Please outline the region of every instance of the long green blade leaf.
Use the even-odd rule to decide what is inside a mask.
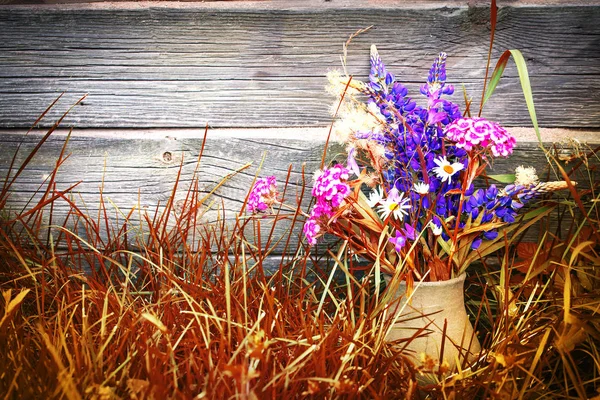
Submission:
[[[507,50],[502,54],[497,63],[491,78],[485,94],[482,106],[487,102],[495,90],[510,58],[511,55],[517,68],[522,89],[533,126],[541,148],[544,149],[537,120],[528,71],[523,55],[519,50]]]

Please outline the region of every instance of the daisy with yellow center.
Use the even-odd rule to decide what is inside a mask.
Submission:
[[[452,176],[464,168],[463,164],[459,162],[451,163],[447,160],[446,155],[438,158],[434,159],[434,163],[438,166],[431,170],[444,182],[446,181],[451,182]]]
[[[404,198],[404,193],[400,193],[396,188],[392,188],[389,192],[386,199],[381,202],[382,203],[378,208],[378,210],[381,214],[381,219],[386,220],[390,214],[399,221],[402,221],[404,217],[409,214],[406,210],[411,209],[410,200],[408,197]]]

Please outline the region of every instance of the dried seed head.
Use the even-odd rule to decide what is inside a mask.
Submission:
[[[518,166],[515,171],[515,180],[514,185],[529,186],[536,185],[540,182],[536,172],[535,168],[530,167]]]
[[[534,189],[536,192],[543,193],[552,192],[569,188],[569,186],[566,181],[554,181],[550,182],[543,182],[538,184]],[[572,181],[572,186],[576,186],[578,182]]]

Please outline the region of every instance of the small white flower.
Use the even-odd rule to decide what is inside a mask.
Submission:
[[[372,208],[379,204],[383,202],[383,190],[381,186],[375,188],[373,192],[370,193],[369,198],[366,203]]]
[[[399,221],[403,220],[404,216],[408,215],[408,212],[406,210],[411,208],[410,201],[408,197],[404,198],[404,193],[399,193],[397,189],[394,188],[389,191],[387,198],[383,202],[383,204],[377,209],[381,213],[381,217],[383,220],[387,219],[390,214]]]
[[[426,195],[429,191],[430,187],[429,184],[428,184],[424,182],[415,182],[413,186],[413,189],[417,194],[422,195]]]
[[[435,235],[433,236],[439,236],[442,234],[443,230],[442,226],[440,226],[436,225],[432,220],[429,224],[433,234]]]
[[[438,166],[431,169],[438,177],[442,179],[442,183],[446,181],[450,182],[453,175],[454,175],[461,170],[464,169],[464,165],[460,162],[450,163],[445,156],[434,159],[434,163]]]

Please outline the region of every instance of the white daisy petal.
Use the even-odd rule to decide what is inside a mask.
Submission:
[[[429,184],[428,184],[424,182],[415,182],[413,185],[413,191],[420,195],[426,195],[429,191],[430,187]]]
[[[382,187],[379,187],[374,189],[374,191],[370,193],[369,197],[367,200],[367,204],[372,208],[376,206],[378,204],[382,203],[383,199],[383,191]]]
[[[434,236],[439,236],[442,234],[443,230],[443,228],[442,227],[437,225],[431,221],[430,223],[430,227]]]

